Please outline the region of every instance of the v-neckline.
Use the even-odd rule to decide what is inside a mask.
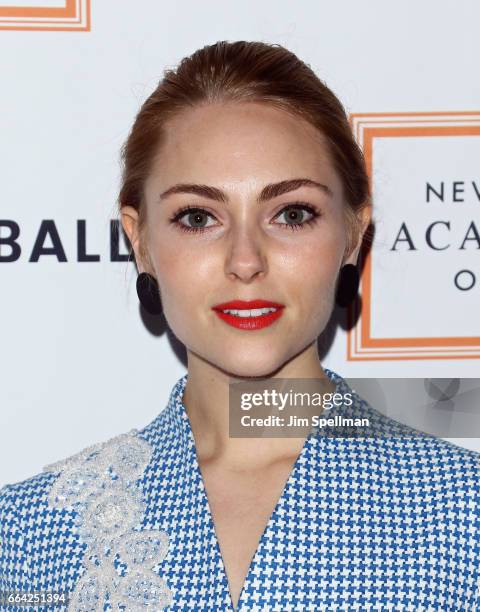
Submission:
[[[234,612],[240,612],[248,596],[247,591],[254,577],[254,571],[261,558],[266,542],[271,534],[272,528],[285,501],[288,497],[290,492],[295,486],[297,473],[305,461],[315,435],[310,432],[306,437],[273,510],[264,528],[256,549],[252,557],[241,589],[236,607],[234,607],[232,597],[230,592],[228,578],[224,561],[221,551],[217,533],[203,477],[198,460],[195,441],[189,418],[183,400],[183,396],[187,378],[177,398],[181,412],[181,416],[186,428],[190,459],[196,482],[202,491],[202,505],[208,519],[209,527],[214,537],[216,561],[221,569],[222,575],[222,583],[225,589],[229,604],[229,609]]]

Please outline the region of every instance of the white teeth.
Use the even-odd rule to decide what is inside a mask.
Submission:
[[[276,308],[259,308],[261,309],[241,310],[235,310],[231,309],[221,311],[232,315],[246,318],[247,317],[256,317],[273,312],[277,310]]]

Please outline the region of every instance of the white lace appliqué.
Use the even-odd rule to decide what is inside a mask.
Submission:
[[[49,493],[49,503],[56,509],[72,509],[76,511],[75,522],[80,538],[88,546],[83,559],[86,570],[79,580],[70,596],[68,608],[69,612],[102,612],[107,595],[113,610],[141,611],[162,609],[171,603],[172,595],[164,580],[154,573],[153,567],[164,559],[168,551],[168,533],[158,530],[137,530],[145,510],[145,504],[136,483],[150,460],[152,452],[150,444],[138,436],[135,429],[103,443],[94,445],[71,457],[45,467],[44,471],[60,472]]]

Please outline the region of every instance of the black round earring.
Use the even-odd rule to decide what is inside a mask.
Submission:
[[[140,302],[146,311],[153,315],[158,315],[162,313],[163,309],[159,292],[159,288],[157,280],[149,273],[142,272],[137,276],[136,286],[137,294]]]
[[[360,278],[358,268],[355,264],[346,264],[341,268],[337,288],[335,300],[337,305],[342,308],[347,307],[354,299],[358,292]]]

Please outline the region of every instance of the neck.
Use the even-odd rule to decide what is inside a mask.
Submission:
[[[265,467],[279,461],[296,459],[304,444],[306,438],[229,438],[229,383],[237,381],[245,381],[248,377],[237,376],[220,369],[193,353],[188,352],[188,378],[184,393],[183,400],[195,440],[198,461],[200,465],[214,462],[228,467],[233,470],[245,470]],[[311,378],[326,379],[328,383],[328,391],[334,391],[335,386],[327,377],[320,363],[315,343],[271,375],[262,376],[261,379],[294,378]]]

